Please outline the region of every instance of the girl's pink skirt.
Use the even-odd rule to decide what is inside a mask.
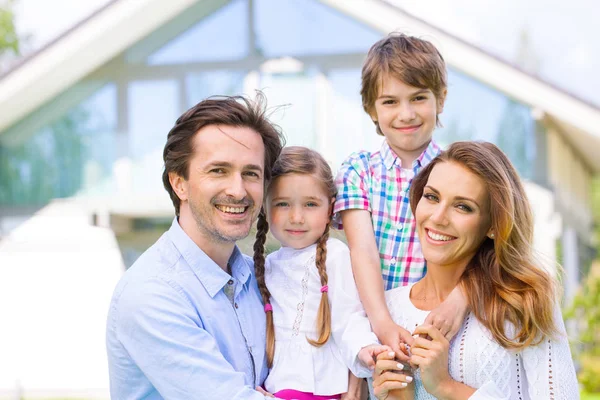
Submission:
[[[311,393],[296,391],[298,390],[285,389],[273,394],[276,398],[288,400],[336,400],[341,398],[341,394],[324,396],[319,395],[315,395]]]

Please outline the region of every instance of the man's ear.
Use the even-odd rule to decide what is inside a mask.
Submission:
[[[187,181],[182,177],[175,172],[169,172],[168,177],[169,175],[169,181],[172,188],[181,201],[186,201],[188,198],[188,188]]]

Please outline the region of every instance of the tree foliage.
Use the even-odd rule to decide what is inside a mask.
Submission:
[[[11,54],[17,55],[20,53],[19,40],[15,27],[14,20],[14,13],[12,9],[13,1],[8,1],[4,3],[0,2],[0,57],[6,54]]]

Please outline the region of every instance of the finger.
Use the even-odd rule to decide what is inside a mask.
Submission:
[[[385,345],[377,345],[371,348],[371,353],[373,357],[377,357],[380,353],[393,351],[392,350],[389,346]]]
[[[379,398],[385,399],[389,391],[395,390],[402,389],[406,388],[408,384],[405,382],[391,381],[387,381],[376,387],[374,385],[374,394]]]
[[[431,325],[419,325],[412,334],[420,334],[418,335],[424,334],[428,335],[435,341],[444,342],[447,340],[446,339],[438,329]]]
[[[415,368],[418,368],[425,363],[426,359],[427,358],[420,356],[422,355],[413,355],[410,360],[410,364]]]
[[[413,377],[409,375],[401,373],[391,372],[388,371],[378,377],[373,382],[374,386],[377,385],[381,385],[387,381],[393,381],[409,383],[413,381]]]
[[[411,352],[413,352],[414,354],[415,349],[421,348],[424,349],[431,349],[433,346],[433,342],[432,340],[420,337],[417,337],[414,342],[412,347],[411,348]]]
[[[413,340],[414,340],[413,337],[410,332],[404,329],[403,328],[400,332],[400,338],[402,342],[410,346],[412,346]]]
[[[265,396],[268,397],[274,398],[275,396],[272,394],[263,389],[262,387],[258,386],[257,385],[256,390]]]
[[[431,350],[419,347],[416,347],[412,349],[412,355],[409,361],[413,361],[412,360],[414,356],[419,356],[425,358],[427,358],[431,356]]]
[[[393,351],[389,351],[387,352],[383,352],[378,354],[376,358],[377,358],[377,361],[384,360],[394,360],[396,355],[397,354]]]
[[[376,363],[376,364],[374,372],[377,375],[381,374],[386,371],[400,371],[406,368],[406,364],[403,364],[393,360],[381,360]]]

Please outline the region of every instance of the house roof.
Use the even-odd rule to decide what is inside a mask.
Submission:
[[[0,133],[34,110],[55,97],[92,72],[193,5],[202,2],[211,8],[228,2],[224,0],[171,0],[167,2],[160,0],[112,0],[99,10],[36,53],[25,59],[0,77]],[[595,172],[600,172],[600,157],[596,156],[600,149],[600,108],[577,97],[422,20],[383,0],[318,0],[323,3],[383,33],[399,30],[414,35],[423,36],[435,43],[443,54],[448,65],[516,100],[530,106],[540,115],[549,115],[561,124],[554,124]]]

